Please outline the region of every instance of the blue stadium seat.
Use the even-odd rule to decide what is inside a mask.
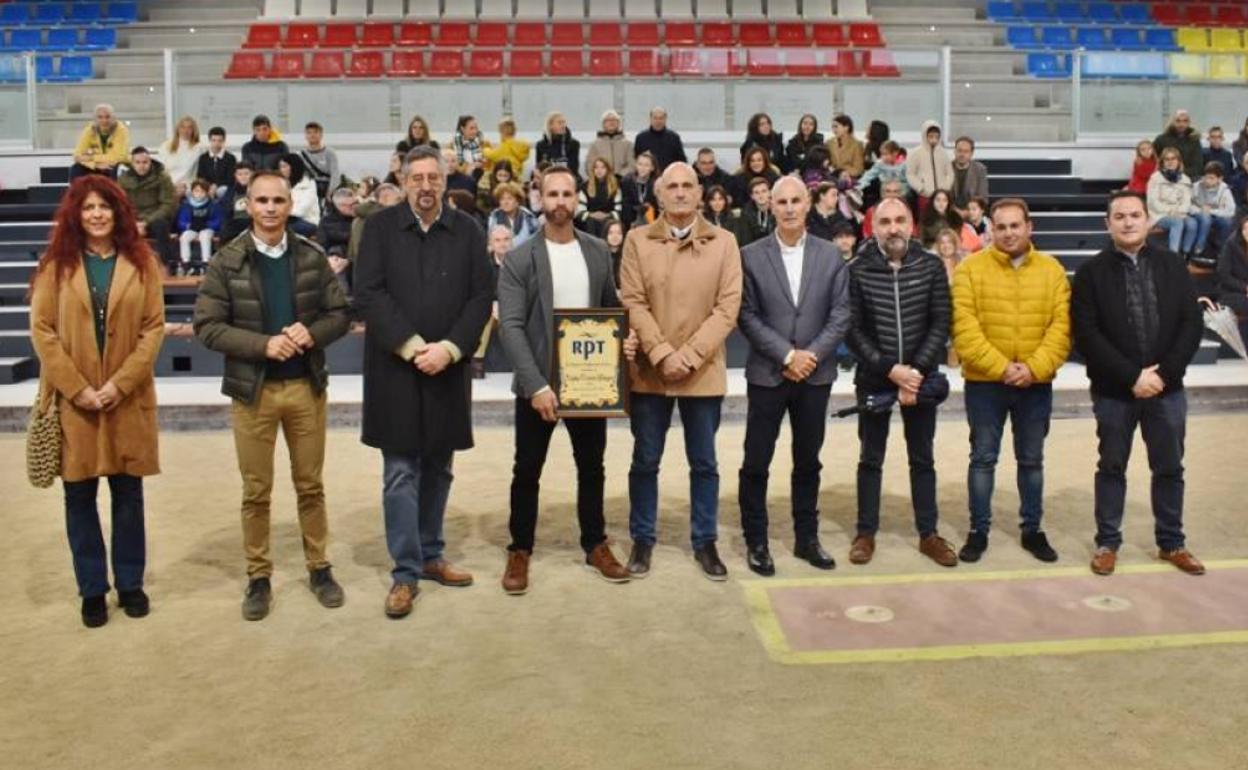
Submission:
[[[1049,6],[1047,2],[1031,0],[1027,0],[1022,3],[1021,18],[1034,23],[1051,23],[1056,21],[1056,17]]]
[[[1111,41],[1109,29],[1104,27],[1081,27],[1076,29],[1076,46],[1089,50],[1110,50],[1115,47]]]
[[[34,51],[42,49],[41,30],[37,29],[11,29],[8,43],[6,49],[14,51]]]
[[[1082,4],[1078,2],[1058,2],[1056,5],[1056,16],[1061,22],[1071,24],[1079,24],[1087,21],[1088,17]]]
[[[104,18],[105,21],[128,24],[138,22],[138,4],[135,2],[109,2]]]
[[[1134,27],[1116,27],[1111,30],[1111,40],[1114,48],[1122,50],[1141,50],[1146,47],[1142,40],[1140,28]]]
[[[1074,44],[1071,33],[1071,28],[1058,26],[1042,27],[1041,34],[1041,43],[1043,47],[1052,49],[1063,50],[1074,48]]]
[[[59,72],[52,79],[59,82],[76,82],[94,78],[93,58],[89,56],[65,56],[61,58]]]
[[[78,28],[53,28],[48,30],[46,40],[43,46],[43,50],[52,51],[72,51],[78,46]]]
[[[31,6],[25,4],[11,3],[0,5],[0,25],[9,26],[20,26],[29,22]]]
[[[1007,44],[1013,48],[1026,49],[1039,47],[1034,27],[1011,26],[1007,28]]]
[[[1071,75],[1068,56],[1061,54],[1033,53],[1027,55],[1027,71],[1030,76],[1040,78],[1065,78]]]
[[[65,6],[59,3],[40,3],[35,5],[35,9],[34,18],[36,23],[43,25],[51,25],[58,24],[64,21],[66,16],[66,11]]]
[[[103,17],[103,8],[101,3],[93,2],[74,2],[70,7],[70,21],[82,24],[99,22]]]
[[[1164,51],[1176,51],[1180,49],[1177,43],[1176,34],[1174,28],[1154,28],[1145,30],[1144,39],[1146,49]]]
[[[79,45],[79,50],[111,50],[117,47],[117,32],[115,28],[95,27],[86,29],[84,42]]]
[[[55,61],[53,57],[49,56],[38,56],[36,59],[36,79],[42,82],[50,80],[55,74]]]
[[[1120,18],[1118,14],[1117,7],[1114,3],[1106,2],[1091,2],[1088,7],[1088,18],[1093,22],[1099,24],[1115,24],[1120,23]]]
[[[1147,5],[1142,3],[1134,3],[1132,4],[1120,4],[1118,7],[1120,17],[1124,23],[1130,24],[1149,25],[1153,24],[1153,20]]]
[[[989,20],[1001,23],[1005,23],[1020,20],[1015,4],[1012,0],[990,0],[987,4],[987,8],[986,15]]]

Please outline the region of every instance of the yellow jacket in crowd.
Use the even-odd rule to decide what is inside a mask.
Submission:
[[[953,344],[962,363],[963,378],[968,381],[1000,382],[1009,363],[1020,362],[1028,366],[1036,382],[1050,383],[1069,354],[1071,347],[1069,310],[1071,291],[1065,270],[1057,259],[1032,247],[1018,268],[1014,268],[1008,255],[990,246],[969,256],[955,269],[952,291],[953,313]]]
[[[495,163],[505,160],[510,162],[516,180],[520,181],[522,169],[529,157],[531,148],[530,143],[515,137],[501,140],[497,145],[488,146],[483,149],[483,155],[486,161],[487,171],[492,169]]]
[[[95,168],[98,159],[106,159],[115,167],[130,160],[130,144],[127,126],[122,121],[116,120],[106,146],[94,122],[84,127],[74,151],[74,158],[86,168]]]

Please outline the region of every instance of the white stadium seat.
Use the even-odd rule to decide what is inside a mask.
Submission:
[[[299,12],[300,18],[317,19],[323,19],[328,18],[332,15],[331,0],[301,0]]]
[[[336,16],[346,19],[355,18],[363,18],[368,15],[367,10],[368,0],[337,0]]]
[[[769,0],[767,6],[767,16],[771,19],[777,21],[784,21],[795,20],[800,18],[797,7],[797,0]]]
[[[694,18],[693,5],[693,0],[660,0],[660,18],[664,20],[673,19],[690,19]]]
[[[768,17],[763,11],[762,0],[733,0],[732,7],[732,15],[734,19],[756,20]]]
[[[698,19],[717,20],[725,19],[729,17],[727,0],[697,0],[696,7],[697,15]],[[665,15],[667,3],[665,1],[664,5]]]
[[[516,18],[535,20],[540,19],[545,19],[549,17],[549,5],[547,0],[517,0]]]
[[[431,19],[440,17],[441,13],[440,4],[440,0],[408,0],[408,4],[406,12],[406,16],[411,17]],[[472,4],[466,4],[460,7],[465,7]]]
[[[482,0],[481,8],[479,18],[486,19],[509,19],[513,17],[513,5],[512,0]]]
[[[584,4],[583,0],[553,0],[553,5],[551,17],[557,19],[583,19],[585,14]]]
[[[372,4],[371,11],[369,15],[375,17],[403,17],[403,0],[372,0]]]
[[[296,11],[295,0],[265,0],[263,18],[270,19],[287,19],[296,17]]]
[[[589,0],[589,18],[594,19],[616,19],[620,18],[621,12],[620,0]]]
[[[870,17],[867,5],[867,0],[837,0],[837,16],[841,18],[850,19],[865,19]]]
[[[655,0],[624,0],[624,17],[630,19],[654,21],[656,17],[656,5]]]
[[[802,14],[804,19],[814,21],[819,21],[828,20],[834,18],[833,4],[833,0],[804,0]]]

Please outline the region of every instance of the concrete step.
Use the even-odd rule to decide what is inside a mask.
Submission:
[[[1037,175],[1048,174],[1065,176],[1072,174],[1072,163],[1070,159],[1064,158],[1012,158],[1010,159],[981,159],[988,171],[990,180],[995,179],[997,175]]]
[[[9,330],[29,330],[29,308],[21,306],[5,307],[7,306],[0,306],[0,331]]]
[[[68,184],[56,183],[58,184],[49,184],[33,185],[27,189],[28,200],[32,203],[59,204],[60,200],[64,193],[68,188]]]
[[[1065,195],[1078,194],[1081,190],[1081,181],[1078,177],[1068,176],[1034,175],[995,175],[991,178],[990,187],[993,196],[1012,195],[1027,197],[1035,195]]]
[[[4,283],[0,283],[0,306],[26,306],[28,303],[29,282],[20,283],[18,282],[8,282]]]
[[[34,356],[33,345],[28,330],[8,330],[0,331],[0,357],[16,357],[21,358]]]
[[[1037,249],[1051,253],[1062,251],[1085,251],[1089,250],[1098,251],[1108,245],[1108,235],[1103,231],[1098,232],[1033,232],[1033,241]]]
[[[37,261],[8,261],[0,263],[0,285],[24,283],[29,281],[37,265]]]
[[[46,246],[46,240],[30,241],[12,243],[0,243],[0,263],[9,262],[36,261],[39,255]]]
[[[37,378],[39,373],[39,367],[37,359],[30,357],[14,357],[12,358],[0,358],[0,384],[10,384]]]
[[[46,242],[51,229],[54,225],[50,222],[31,222],[0,222],[0,244],[16,242],[41,241]]]

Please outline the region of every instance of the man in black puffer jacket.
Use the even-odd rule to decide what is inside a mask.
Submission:
[[[876,241],[866,244],[850,267],[850,293],[853,321],[847,342],[858,361],[855,383],[860,404],[873,393],[896,390],[905,428],[915,520],[920,539],[919,550],[942,566],[956,566],[957,557],[951,545],[937,534],[936,476],[933,457],[936,405],[916,403],[917,392],[925,377],[934,372],[945,357],[951,314],[948,279],[941,261],[909,238],[914,224],[908,207],[900,200],[883,200],[875,209],[872,223]],[[857,535],[849,552],[852,564],[869,563],[875,548],[874,536],[878,529],[882,471],[892,410],[879,415],[864,411],[859,414],[860,459],[857,473],[858,511]]]

